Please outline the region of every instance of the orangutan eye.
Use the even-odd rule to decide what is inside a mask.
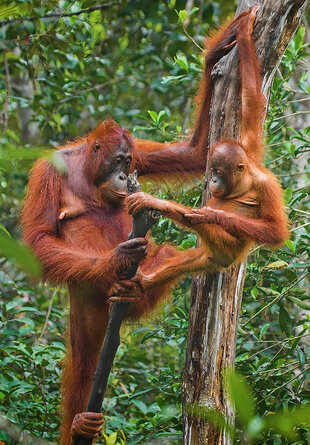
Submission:
[[[126,161],[126,167],[128,167],[129,168],[131,164],[131,160],[129,157]]]
[[[94,147],[94,151],[96,152],[100,150],[100,143],[98,142],[96,142]]]
[[[243,171],[244,169],[244,164],[238,164],[237,168],[239,172],[240,171]]]

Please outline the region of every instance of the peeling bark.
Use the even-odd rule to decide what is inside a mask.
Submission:
[[[184,405],[194,403],[205,407],[219,409],[232,421],[234,416],[232,408],[224,393],[221,377],[224,369],[234,364],[237,331],[246,267],[246,262],[238,266],[232,267],[224,273],[211,274],[194,279],[192,287],[186,362],[183,380],[182,397]],[[268,98],[274,73],[287,46],[298,26],[307,4],[307,0],[239,0],[237,14],[243,10],[256,4],[261,5],[257,15],[253,34],[257,53],[261,64],[263,81],[263,94]],[[237,48],[235,48],[216,65],[212,73],[215,83],[210,112],[210,146],[222,136],[240,139],[240,85]],[[230,445],[233,441],[224,433],[218,432],[204,420],[190,416],[184,409],[183,416],[183,445]],[[203,202],[209,199],[206,180]],[[207,168],[207,178],[209,175],[209,168]]]

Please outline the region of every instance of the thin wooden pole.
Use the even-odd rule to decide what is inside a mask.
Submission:
[[[88,412],[100,412],[105,394],[109,375],[111,370],[116,353],[120,343],[120,331],[121,325],[127,314],[129,303],[120,303],[116,302],[111,305],[110,316],[105,337],[99,358],[89,399],[86,410]],[[145,237],[149,229],[159,219],[159,212],[150,210],[144,209],[133,216],[133,228],[127,239],[141,238]],[[135,172],[134,174],[129,175],[128,182],[128,190],[130,194],[140,191],[141,187],[137,180],[137,176]],[[92,445],[92,439],[84,436],[76,436],[74,443],[76,445]],[[127,271],[126,278],[130,280],[136,273],[139,263],[136,263]]]

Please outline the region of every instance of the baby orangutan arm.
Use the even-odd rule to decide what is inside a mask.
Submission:
[[[137,286],[145,292],[162,285],[169,283],[175,284],[177,280],[181,278],[181,276],[190,274],[196,272],[206,271],[213,272],[219,269],[212,259],[212,255],[206,247],[199,247],[201,248],[190,249],[186,251],[179,251],[172,257],[165,260],[165,262],[150,273],[146,275],[142,271],[138,270],[138,274],[130,280],[118,280],[111,290],[109,302],[117,301],[127,295],[129,302],[131,302],[130,297],[137,295],[135,290]]]
[[[190,212],[190,209],[186,207],[170,201],[166,200],[159,199],[147,193],[142,192],[138,192],[131,195],[127,197],[126,201],[128,212],[131,214],[136,214],[140,210],[144,208],[149,208],[160,211],[161,214],[166,217],[191,229],[191,225],[184,217],[184,215]]]
[[[253,219],[237,214],[207,207],[204,207],[200,209],[192,209],[190,213],[185,215],[185,217],[191,225],[200,224],[216,224],[221,226],[225,231],[234,236],[241,239],[245,238],[260,243],[273,246],[281,244],[282,239],[279,235],[277,222],[271,219]]]

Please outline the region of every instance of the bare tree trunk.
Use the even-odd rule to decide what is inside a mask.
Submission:
[[[237,329],[246,267],[245,263],[239,266],[230,268],[227,272],[209,275],[194,279],[191,298],[188,339],[182,394],[184,406],[193,403],[210,408],[218,409],[233,421],[233,411],[224,393],[221,379],[224,368],[234,365]],[[256,43],[256,50],[261,63],[263,80],[263,94],[268,98],[274,73],[284,52],[298,25],[306,6],[307,0],[239,0],[237,13],[256,4],[260,4],[254,30],[254,39]],[[214,68],[213,75],[215,85],[211,104],[210,145],[223,136],[240,140],[240,85],[237,49],[235,48],[231,53],[222,59]],[[184,432],[183,430],[183,445],[232,444],[231,439],[224,433],[218,432],[204,420],[189,415],[184,408],[183,413]],[[204,203],[209,199],[209,193],[207,189],[203,197]],[[208,167],[206,176],[210,176]]]

